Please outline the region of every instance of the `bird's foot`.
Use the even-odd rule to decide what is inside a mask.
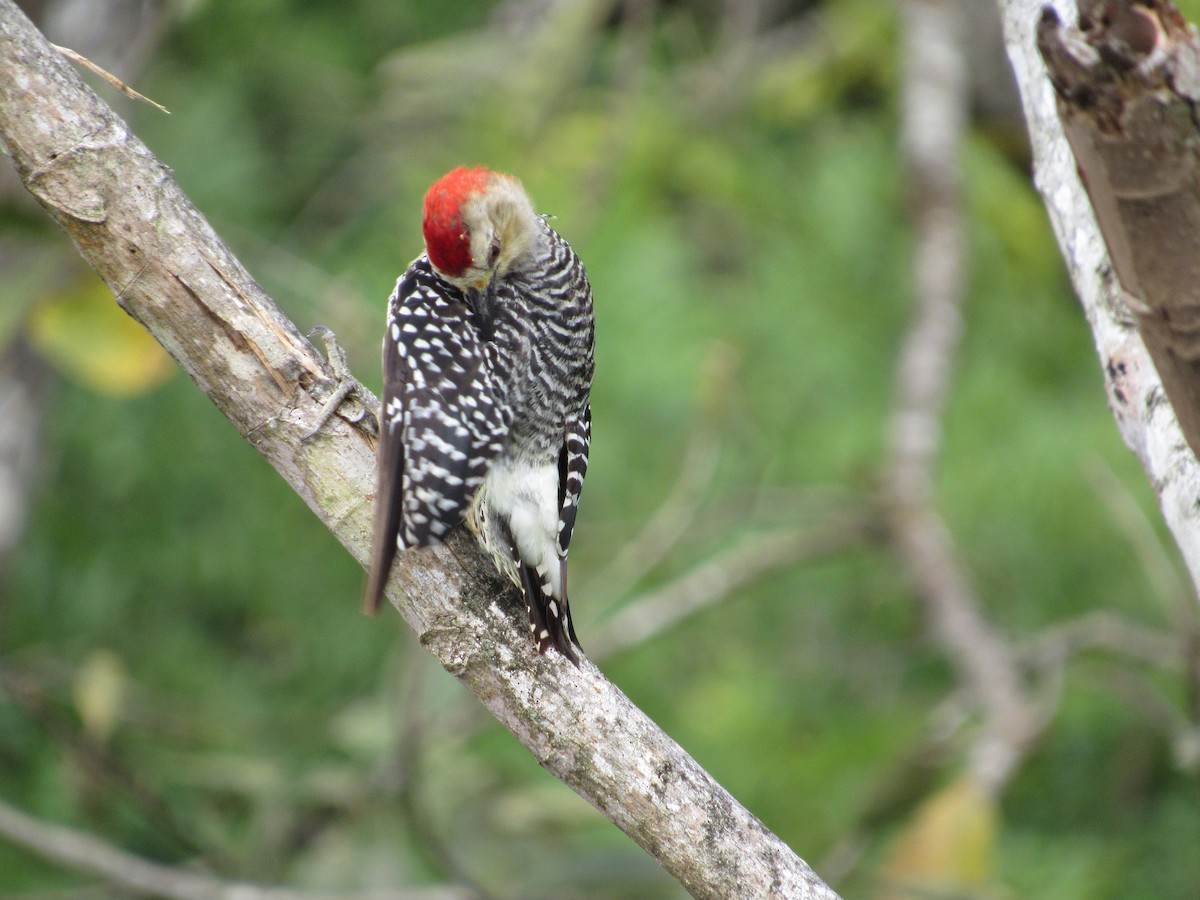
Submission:
[[[359,393],[361,386],[350,371],[345,351],[337,341],[334,332],[323,326],[316,326],[307,336],[320,335],[325,345],[327,358],[337,384],[335,389],[324,402],[313,428],[300,437],[302,442],[307,442],[318,434],[349,398]],[[364,404],[360,403],[355,415],[346,418],[353,424],[359,424],[372,417]]]

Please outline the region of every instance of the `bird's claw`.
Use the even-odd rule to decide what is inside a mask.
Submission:
[[[337,387],[324,403],[313,428],[300,437],[301,442],[307,442],[318,434],[338,411],[342,404],[360,387],[350,371],[345,350],[338,344],[335,334],[327,327],[318,325],[308,333],[308,337],[320,336],[325,344],[327,358],[337,383]],[[367,414],[365,408],[353,422],[361,422]]]

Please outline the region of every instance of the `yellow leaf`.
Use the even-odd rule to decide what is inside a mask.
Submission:
[[[123,665],[114,652],[104,649],[94,651],[88,656],[77,671],[73,687],[75,704],[85,732],[96,744],[104,744],[111,736],[119,719],[127,677]]]
[[[925,800],[917,809],[897,840],[883,869],[883,878],[888,887],[880,896],[886,900],[934,895],[960,896],[983,887],[993,874],[995,848],[998,826],[998,813],[994,799],[968,775],[963,775]]]
[[[112,395],[129,396],[147,391],[161,384],[175,370],[171,358],[148,333],[119,307],[105,284],[90,272],[68,290],[42,298],[30,312],[29,337],[39,352],[66,375],[91,390]]]

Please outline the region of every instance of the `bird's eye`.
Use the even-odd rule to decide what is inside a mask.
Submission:
[[[500,245],[498,241],[494,240],[489,244],[488,257],[488,264],[489,268],[494,267],[500,253]]]

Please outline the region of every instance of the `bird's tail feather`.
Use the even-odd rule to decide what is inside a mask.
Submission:
[[[574,664],[579,666],[579,657],[576,649],[582,650],[575,635],[565,596],[560,599],[550,594],[550,581],[531,566],[520,563],[521,586],[531,631],[539,653],[545,654],[549,648],[553,647]]]

